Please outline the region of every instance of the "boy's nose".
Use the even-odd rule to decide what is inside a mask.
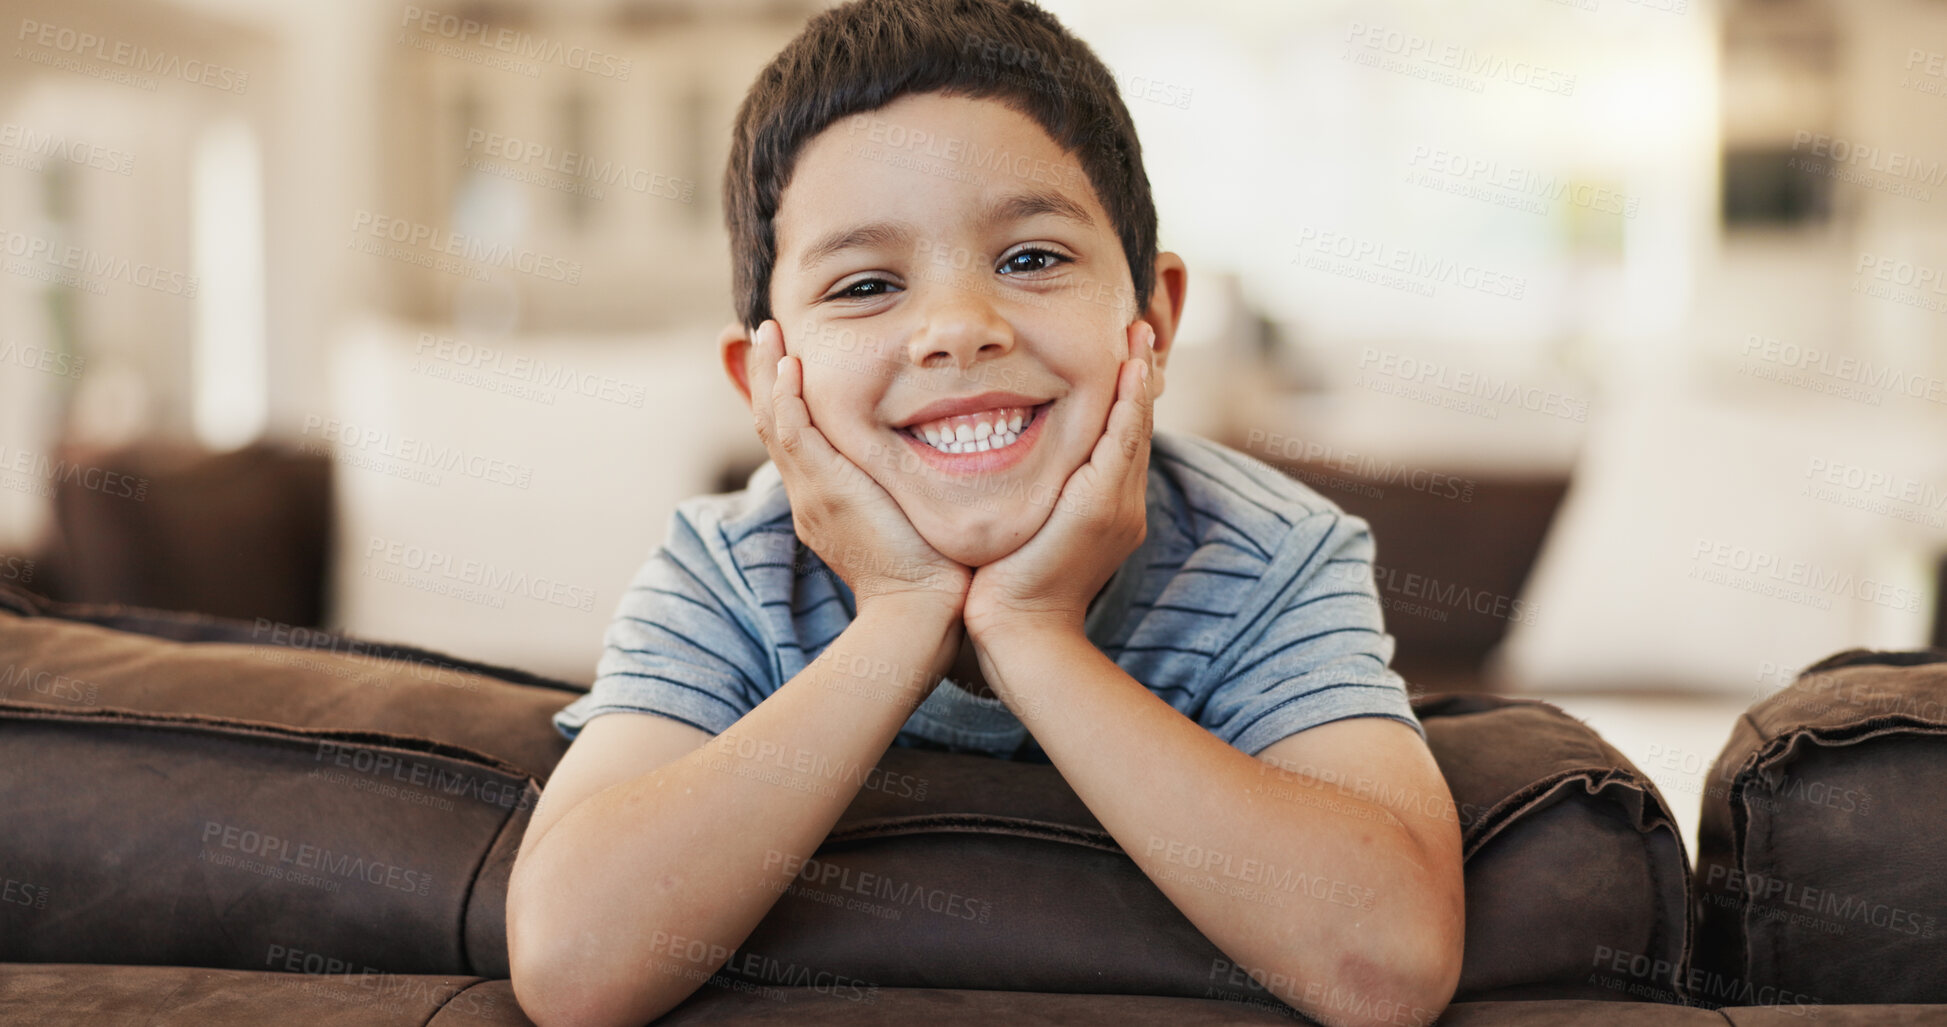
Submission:
[[[925,320],[908,342],[909,357],[916,366],[931,369],[950,366],[965,370],[980,361],[1004,355],[1011,350],[1014,338],[1011,326],[987,301],[954,289],[950,294],[937,297],[927,310]]]

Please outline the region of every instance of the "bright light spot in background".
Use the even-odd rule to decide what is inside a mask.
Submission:
[[[213,450],[243,447],[260,436],[266,427],[268,403],[264,300],[264,241],[262,185],[258,143],[252,130],[240,119],[230,119],[208,127],[197,143],[192,172],[192,253],[197,286],[193,345],[194,425],[198,440]]]

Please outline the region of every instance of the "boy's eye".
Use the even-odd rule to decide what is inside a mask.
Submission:
[[[894,287],[885,279],[870,278],[857,281],[832,294],[829,299],[856,299],[871,298],[882,295]]]
[[[999,273],[1006,274],[1021,272],[1032,272],[1044,270],[1058,262],[1065,261],[1067,258],[1050,250],[1035,248],[1028,248],[1013,254],[1004,259],[998,269]]]

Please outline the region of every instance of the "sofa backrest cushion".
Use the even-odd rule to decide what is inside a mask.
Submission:
[[[0,586],[0,699],[70,709],[111,708],[144,712],[197,714],[275,725],[388,732],[461,746],[514,764],[544,782],[569,744],[552,727],[549,717],[578,694],[571,686],[421,650],[264,622],[253,623],[118,607],[59,605]]]
[[[220,718],[0,702],[0,803],[8,826],[0,834],[0,867],[16,900],[0,902],[0,962],[86,962],[266,969],[293,950],[387,972],[505,974],[505,888],[513,852],[540,790],[518,766],[454,746],[376,732],[279,727]]]
[[[1700,823],[1698,877],[1699,971],[1725,990],[1786,990],[1820,1002],[1947,1003],[1947,855],[1941,840],[1947,833],[1947,651],[1891,652],[1848,650],[1811,666],[1786,688],[1754,705],[1736,726],[1707,781]]]
[[[456,830],[448,813],[419,805],[402,756],[381,783],[368,770],[379,758],[329,741],[342,733],[389,747],[478,760],[543,783],[566,747],[548,717],[573,696],[572,686],[516,683],[457,660],[388,657],[344,643],[296,644],[289,632],[250,645],[239,623],[119,613],[150,636],[105,626],[101,611],[41,608],[10,614],[0,602],[0,653],[1,699],[19,704],[34,741],[15,751],[30,763],[64,763],[75,745],[114,748],[121,765],[146,762],[167,776],[178,763],[247,796],[252,779],[303,772],[333,775],[337,790],[277,784],[280,821],[268,827],[241,818],[246,800],[204,819],[316,845],[298,826],[384,855],[365,823],[339,823],[380,810],[382,830],[407,832],[414,817],[424,817],[444,865],[484,858],[484,823]],[[895,748],[887,753],[822,847],[746,944],[747,951],[890,987],[1005,988],[1201,996],[1235,978],[1234,968],[1129,860],[1052,766]],[[1687,955],[1688,867],[1668,810],[1647,779],[1585,725],[1543,702],[1448,696],[1415,702],[1452,795],[1465,846],[1468,925],[1461,995],[1616,995],[1613,977],[1642,997],[1675,997]],[[48,804],[27,807],[28,834],[59,850],[97,828]],[[498,876],[485,875],[472,902],[500,907],[517,835],[497,841]],[[272,760],[236,741],[257,731],[303,739],[314,748]],[[117,717],[208,720],[208,726],[154,737],[117,728]],[[149,812],[169,852],[191,811]],[[472,965],[504,964],[504,938],[483,941]],[[1370,784],[1343,780],[1325,794],[1369,799]],[[108,810],[136,831],[142,807]],[[83,811],[98,800],[85,790],[61,801]],[[376,798],[360,784],[396,786],[399,798]],[[84,958],[52,947],[41,958]],[[747,759],[733,749],[709,758]]]
[[[744,962],[759,967],[792,961],[849,979],[886,986],[1118,992],[1246,999],[1263,992],[1180,914],[1105,832],[1052,766],[895,749],[888,752],[827,839],[744,946]],[[1431,747],[1452,789],[1466,853],[1467,945],[1459,994],[1631,998],[1676,1002],[1687,956],[1688,865],[1673,818],[1649,781],[1585,725],[1543,702],[1451,696],[1418,704]],[[1346,780],[1323,794],[1369,798],[1370,787]],[[754,758],[725,750],[713,759]]]

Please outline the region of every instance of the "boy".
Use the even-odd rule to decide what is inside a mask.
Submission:
[[[739,493],[688,500],[620,604],[593,689],[554,717],[571,745],[530,822],[509,887],[508,926],[514,988],[537,1024],[640,1024],[679,1004],[716,966],[694,966],[651,940],[679,936],[720,954],[736,949],[856,795],[858,774],[813,789],[720,768],[740,752],[793,752],[820,766],[872,767],[893,743],[1050,761],[1144,872],[1213,943],[1293,1005],[1326,1023],[1430,1022],[1458,982],[1463,924],[1459,834],[1448,794],[1405,698],[1370,581],[1371,539],[1363,523],[1272,468],[1209,442],[1150,430],[1185,292],[1184,262],[1156,249],[1156,219],[1133,128],[1106,67],[1040,9],[1010,0],[856,0],[818,15],[760,76],[739,112],[725,187],[739,318],[719,339],[725,366],[772,458]],[[1186,844],[1347,884],[1372,902],[1315,904],[1296,916],[1239,894],[1179,858]],[[1355,795],[1317,780],[1371,782]]]

